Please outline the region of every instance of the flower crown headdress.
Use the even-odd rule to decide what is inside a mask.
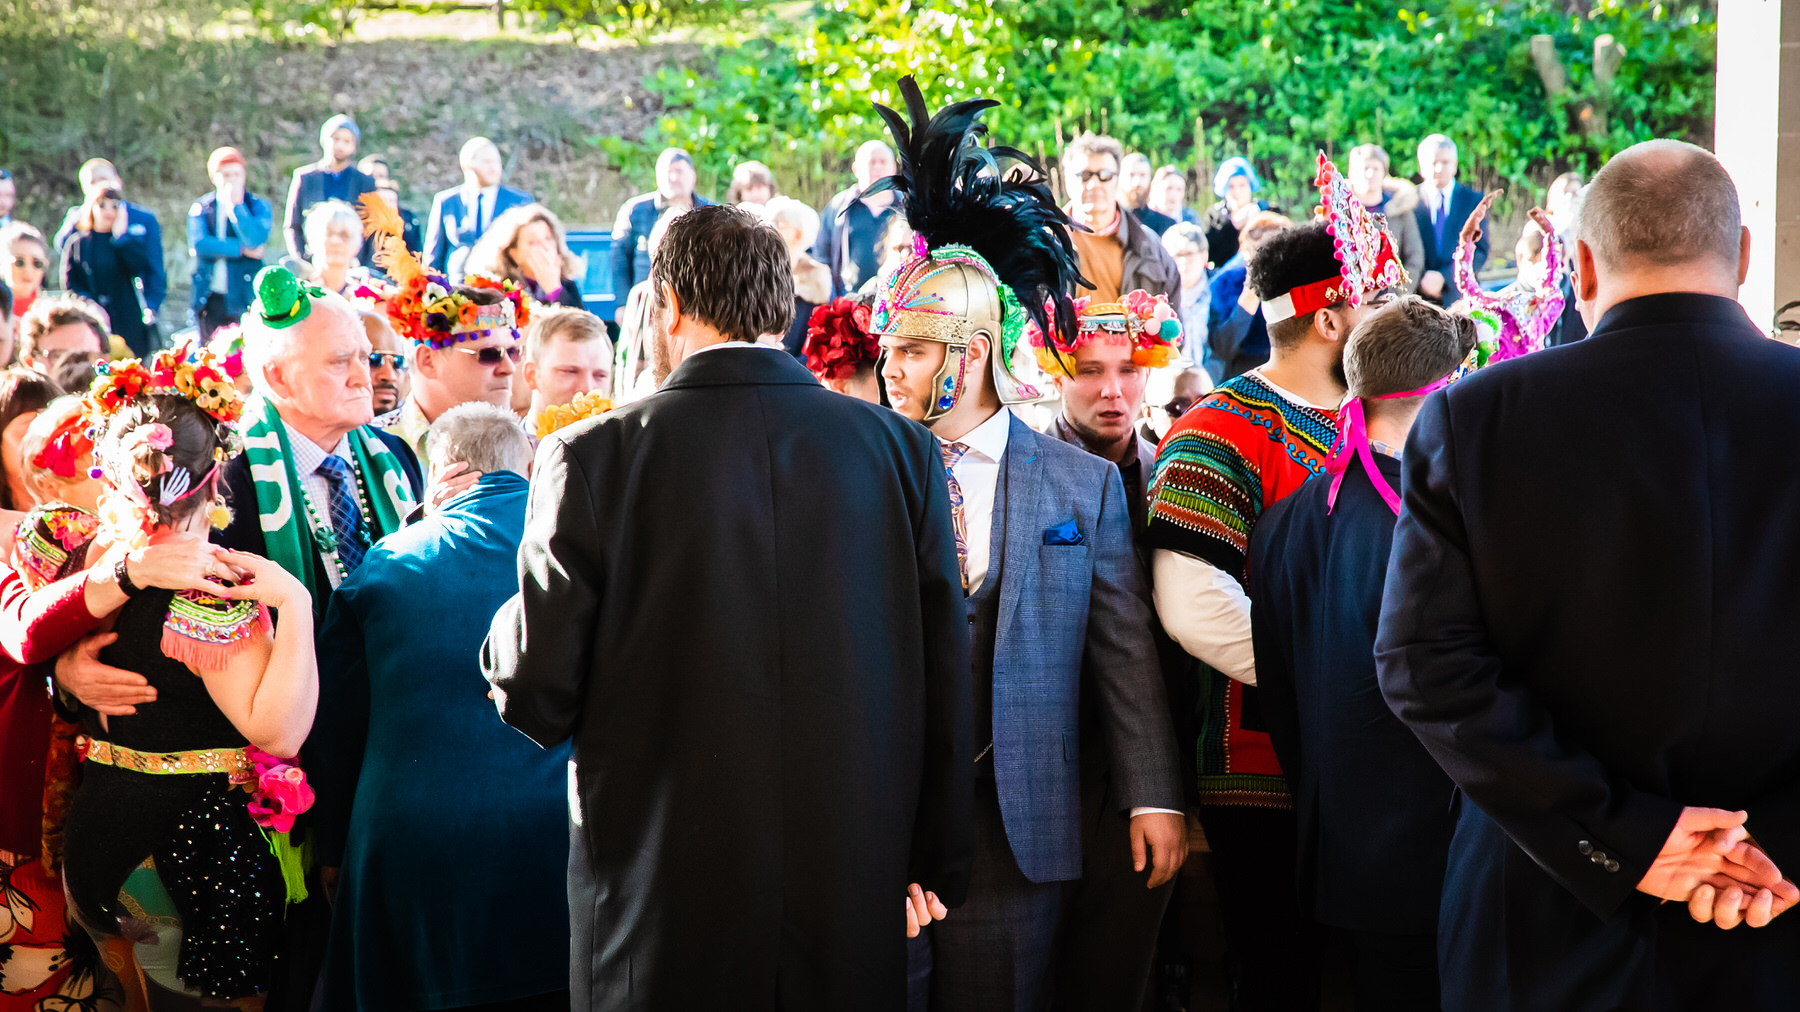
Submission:
[[[1082,346],[1105,334],[1132,345],[1131,360],[1138,365],[1149,368],[1160,368],[1169,364],[1181,344],[1181,325],[1166,295],[1151,296],[1143,289],[1127,293],[1119,303],[1096,303],[1086,296],[1074,299],[1077,325],[1073,339],[1066,341],[1058,337],[1047,338],[1034,321],[1027,326],[1027,334],[1040,367],[1047,373],[1059,370],[1072,377],[1068,360]]]
[[[498,330],[510,331],[516,339],[519,329],[530,323],[530,306],[521,287],[514,282],[469,274],[464,283],[465,288],[497,290],[503,297],[498,303],[481,304],[459,290],[445,277],[428,271],[401,239],[402,224],[396,211],[374,192],[361,196],[357,209],[364,222],[364,231],[374,244],[374,261],[394,282],[393,291],[369,294],[381,299],[391,324],[401,337],[442,350],[461,341],[478,339]]]

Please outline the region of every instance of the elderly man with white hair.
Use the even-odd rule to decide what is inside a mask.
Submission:
[[[423,485],[416,457],[404,441],[373,428],[368,338],[356,310],[343,298],[300,280],[284,268],[270,267],[257,275],[257,299],[243,320],[245,368],[256,386],[240,426],[246,451],[225,465],[226,500],[233,517],[215,541],[227,548],[267,556],[307,584],[321,618],[332,590],[360,565],[371,544],[398,529],[420,498]]]
[[[499,150],[489,138],[477,136],[466,141],[458,155],[464,181],[435,195],[427,223],[423,259],[428,268],[459,282],[463,274],[463,264],[475,244],[494,221],[508,210],[532,204],[535,200],[527,191],[501,184],[505,166]]]
[[[474,485],[371,550],[370,560],[335,594],[319,638],[321,708],[305,753],[318,798],[315,842],[336,902],[319,1007],[330,1009],[446,1009],[569,1010],[569,920],[566,894],[568,743],[544,749],[504,724],[488,697],[480,666],[481,645],[493,616],[518,589],[517,558],[525,526],[531,446],[509,409],[471,402],[445,411],[428,436],[435,461],[460,463],[482,476]],[[418,826],[434,825],[431,846],[419,847]]]
[[[865,197],[866,191],[876,182],[895,173],[896,163],[892,150],[882,141],[870,140],[857,149],[852,168],[856,183],[833,196],[821,213],[822,223],[811,255],[831,269],[834,297],[857,290],[864,282],[876,275],[885,255],[881,246],[891,217],[896,213],[891,190]]]

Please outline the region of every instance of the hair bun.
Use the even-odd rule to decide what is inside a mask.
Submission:
[[[268,326],[279,329],[290,326],[306,318],[310,311],[312,297],[323,296],[323,291],[315,286],[303,285],[293,272],[279,265],[262,268],[254,282],[258,297],[250,312],[258,317]]]

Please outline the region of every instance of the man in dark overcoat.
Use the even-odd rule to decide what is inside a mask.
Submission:
[[[674,366],[655,395],[547,437],[538,453],[520,561],[521,592],[496,615],[482,658],[504,720],[546,746],[574,738],[570,877],[572,998],[575,1009],[899,1010],[906,1003],[906,919],[914,884],[954,907],[966,888],[970,862],[972,773],[969,639],[945,471],[932,434],[893,412],[825,390],[796,359],[755,339],[783,329],[792,311],[791,267],[779,236],[746,211],[702,206],[671,224],[652,264],[660,362]]]

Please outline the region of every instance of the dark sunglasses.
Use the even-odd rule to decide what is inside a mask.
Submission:
[[[402,353],[390,353],[372,352],[369,357],[369,368],[373,371],[381,368],[384,363],[392,366],[395,370],[404,372],[407,368],[407,361]]]
[[[517,344],[504,349],[496,347],[490,347],[479,349],[455,348],[456,351],[473,356],[479,364],[485,367],[493,367],[499,365],[503,356],[513,364],[517,364],[521,357],[521,352]]]
[[[14,267],[31,267],[40,271],[46,269],[47,263],[46,259],[31,257],[14,257],[12,263]]]
[[[1085,170],[1080,173],[1079,178],[1083,185],[1096,179],[1102,182],[1110,182],[1116,178],[1118,174],[1117,170],[1109,169],[1102,169],[1098,170]]]
[[[1196,402],[1194,398],[1176,398],[1167,403],[1164,409],[1171,419],[1178,418]]]

